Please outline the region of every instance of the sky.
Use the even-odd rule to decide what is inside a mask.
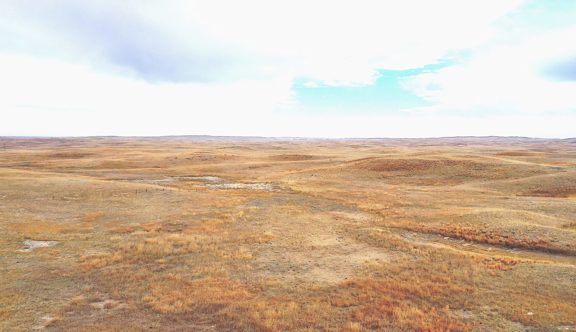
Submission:
[[[576,137],[576,0],[394,0],[300,0],[282,1],[260,0],[122,0],[0,0],[0,136],[187,135],[267,136],[284,137],[419,137],[499,135],[561,138]]]

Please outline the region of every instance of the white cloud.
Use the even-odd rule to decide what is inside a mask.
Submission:
[[[405,137],[474,135],[575,136],[571,124],[576,116],[566,112],[576,105],[573,82],[547,80],[538,70],[572,52],[573,31],[507,40],[505,31],[492,23],[521,5],[521,0],[468,1],[456,0],[420,1],[351,0],[283,1],[248,0],[242,1],[135,1],[96,1],[60,0],[56,2],[24,0],[0,1],[0,135],[152,135],[185,134],[354,137],[382,136]],[[294,78],[307,78],[307,87],[371,85],[378,77],[378,69],[405,69],[422,67],[463,49],[472,54],[470,60],[439,71],[418,75],[405,83],[411,90],[436,104],[416,114],[382,115],[359,115],[350,110],[345,114],[324,116],[306,112],[306,105],[295,105],[291,89]],[[473,111],[476,116],[448,115],[445,111]],[[478,119],[483,110],[505,112]],[[511,111],[530,115],[510,116]]]
[[[0,89],[4,92],[0,102],[2,113],[0,132],[4,135],[163,135],[186,134],[289,136],[328,137],[419,137],[465,135],[507,135],[553,137],[573,136],[574,115],[557,115],[495,116],[483,118],[430,114],[405,116],[306,114],[283,111],[282,107],[292,101],[289,91],[290,80],[269,80],[237,82],[215,86],[208,84],[152,84],[137,80],[100,74],[80,66],[53,61],[1,56],[0,61]]]
[[[285,1],[248,0],[242,1],[215,0],[211,1],[188,1],[180,0],[153,2],[103,0],[96,2],[60,0],[57,6],[51,3],[26,0],[8,0],[0,4],[1,49],[30,52],[76,62],[127,72],[154,81],[175,81],[222,80],[280,76],[307,76],[330,85],[351,85],[372,84],[377,68],[396,69],[416,68],[434,62],[451,50],[472,47],[487,39],[494,31],[489,24],[519,4],[520,0],[469,1],[449,0],[427,1],[416,0],[394,1],[373,0],[353,1],[349,0]]]
[[[369,0],[359,1],[306,1],[300,0],[281,2],[254,0],[235,2],[217,0],[200,4],[194,2],[185,4],[185,12],[204,31],[209,31],[212,39],[221,41],[242,52],[256,57],[279,72],[290,68],[292,74],[313,78],[329,85],[353,85],[372,84],[376,76],[376,68],[401,69],[416,68],[436,61],[450,51],[476,46],[494,33],[490,23],[519,4],[519,0],[481,1],[460,1],[454,0],[422,1],[418,0],[396,1]]]
[[[576,56],[576,43],[568,42],[576,37],[576,27],[517,40],[515,43],[490,45],[477,51],[468,61],[433,72],[421,74],[407,79],[404,83],[406,87],[422,97],[437,104],[431,107],[420,109],[420,111],[496,112],[511,113],[540,113],[576,111],[576,81],[556,80],[543,74],[543,68],[570,55]]]
[[[201,83],[179,84],[170,83],[152,84],[144,81],[98,73],[79,65],[72,65],[58,61],[8,56],[0,56],[0,90],[3,96],[0,100],[1,119],[0,132],[4,134],[74,135],[119,134],[133,135],[213,132],[217,127],[224,131],[250,123],[258,123],[259,118],[279,109],[291,100],[290,90],[291,80],[279,78],[272,80],[247,80],[216,85]]]

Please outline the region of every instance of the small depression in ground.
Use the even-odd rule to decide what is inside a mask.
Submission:
[[[182,181],[193,181],[214,182],[218,182],[222,180],[222,178],[215,176],[166,176],[168,177],[153,179],[137,179],[132,181],[145,183],[162,185],[163,184],[170,184]]]
[[[243,189],[256,190],[273,191],[274,189],[273,185],[269,183],[224,183],[220,184],[209,184],[205,186],[211,189]]]
[[[25,240],[23,243],[25,247],[26,248],[19,250],[22,252],[30,252],[36,249],[41,248],[50,247],[55,245],[58,244],[58,241],[46,240]]]

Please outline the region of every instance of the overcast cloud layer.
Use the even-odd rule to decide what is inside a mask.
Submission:
[[[514,135],[556,137],[576,137],[576,20],[576,4],[563,0],[427,1],[222,1],[157,1],[5,0],[0,3],[0,124],[0,135],[162,135],[195,134],[337,137],[409,137],[466,135]],[[392,78],[399,89],[382,90],[386,98],[365,101],[319,112],[312,103],[301,100],[299,89],[330,89],[333,94],[344,88],[364,89],[380,84],[379,76],[407,72],[413,73]],[[400,89],[422,99],[422,106],[377,112],[383,99],[395,100]],[[314,97],[314,90],[306,95]]]

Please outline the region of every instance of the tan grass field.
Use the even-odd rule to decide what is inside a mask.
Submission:
[[[576,331],[576,144],[569,140],[544,140],[513,138],[476,138],[412,140],[319,140],[207,139],[177,138],[146,138],[0,139],[0,331],[139,331],[146,330],[169,331]]]

